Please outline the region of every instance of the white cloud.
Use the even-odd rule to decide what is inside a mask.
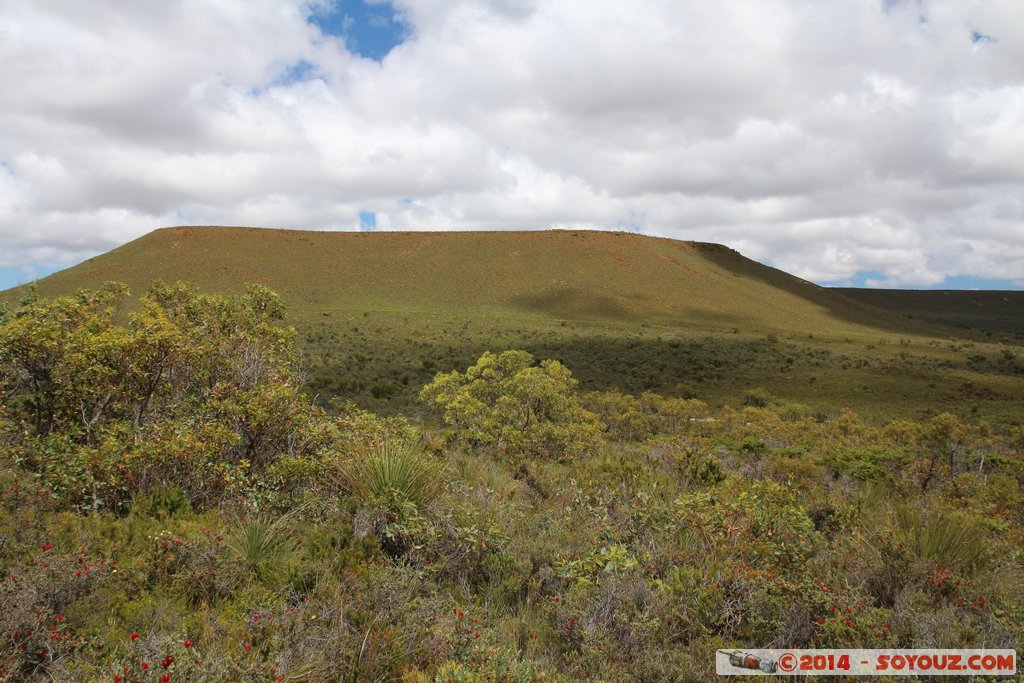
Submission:
[[[859,272],[880,272],[879,284],[933,286],[948,276],[1020,280],[1024,257],[1024,5],[994,0],[937,0],[801,2],[797,0],[643,1],[599,4],[580,0],[395,0],[394,7],[411,27],[410,38],[379,63],[348,53],[340,39],[322,35],[306,18],[321,1],[273,0],[125,4],[116,0],[7,0],[0,24],[0,267],[73,262],[162,226],[181,222],[355,230],[362,210],[376,213],[378,229],[435,229],[575,227],[626,228],[672,237],[721,241],[803,277],[821,282],[853,280]],[[309,64],[302,79],[289,78],[297,64]],[[972,41],[974,31],[993,40]]]

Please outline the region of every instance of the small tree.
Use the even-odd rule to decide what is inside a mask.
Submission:
[[[310,403],[298,388],[294,331],[281,325],[285,311],[276,293],[254,285],[241,296],[200,295],[186,285],[156,284],[138,303],[138,310],[121,314],[128,292],[123,285],[109,284],[98,290],[47,300],[28,296],[21,307],[0,322],[0,454],[22,464],[68,504],[85,509],[124,508],[133,493],[174,484],[194,503],[216,504],[228,489],[266,471],[281,458],[316,458],[334,441],[335,429],[320,409]]]
[[[536,365],[533,356],[524,351],[512,350],[496,354],[487,351],[464,374],[457,371],[437,374],[433,381],[422,389],[420,396],[429,406],[442,412],[445,422],[455,428],[457,437],[472,445],[493,449],[513,457],[538,457],[565,460],[573,459],[596,445],[604,426],[596,416],[582,407],[575,390],[577,382],[566,367],[554,360],[545,360]]]

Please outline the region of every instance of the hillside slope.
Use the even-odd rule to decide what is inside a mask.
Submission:
[[[191,281],[205,291],[236,292],[249,283],[261,283],[279,292],[297,321],[318,313],[367,311],[448,314],[690,326],[710,330],[733,329],[801,333],[863,334],[868,327],[906,330],[911,322],[747,259],[724,246],[599,231],[478,232],[318,232],[216,227],[179,227],[158,230],[112,251],[39,281],[41,295],[63,294],[111,280],[124,282],[139,294],[155,279]]]

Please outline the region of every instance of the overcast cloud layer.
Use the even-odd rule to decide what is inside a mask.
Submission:
[[[409,29],[407,38],[379,62],[348,52],[343,38],[324,35],[308,16],[333,7],[299,0],[192,0],[145,2],[114,0],[0,0],[0,268],[22,268],[28,273],[78,261],[165,225],[212,224],[352,230],[375,221],[377,229],[473,229],[593,227],[720,242],[812,281],[880,286],[937,286],[956,276],[1024,284],[1024,4],[1015,0],[634,0],[628,3],[585,0],[396,0],[392,7]]]

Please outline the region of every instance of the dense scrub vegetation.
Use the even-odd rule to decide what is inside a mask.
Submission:
[[[826,415],[752,391],[743,406],[714,408],[691,396],[578,390],[565,365],[512,350],[484,354],[464,370],[437,374],[419,392],[441,426],[373,415],[346,404],[320,408],[304,393],[295,333],[280,326],[283,310],[276,295],[258,287],[237,298],[200,295],[186,287],[157,285],[130,315],[120,309],[125,292],[117,286],[48,301],[29,299],[0,321],[0,681],[344,681],[709,680],[718,647],[1017,647],[1024,643],[1020,587],[1024,581],[1024,430],[940,414],[917,420],[866,421],[848,410]]]
[[[674,398],[700,398],[715,408],[745,405],[755,391],[770,408],[832,415],[847,407],[875,424],[899,417],[922,421],[946,412],[968,421],[1019,424],[1024,407],[1024,352],[1018,343],[904,336],[880,331],[867,337],[846,337],[828,330],[821,334],[773,334],[746,327],[716,330],[705,325],[601,325],[577,321],[548,322],[463,315],[424,315],[366,312],[358,314],[318,316],[318,320],[296,319],[308,392],[324,404],[334,398],[351,401],[378,414],[429,418],[431,414],[417,396],[438,371],[464,371],[486,352],[522,348],[538,359],[556,359],[570,370],[582,391],[619,391],[637,396],[647,391]]]

